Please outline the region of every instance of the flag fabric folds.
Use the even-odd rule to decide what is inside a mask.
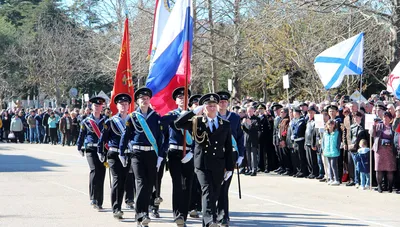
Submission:
[[[338,87],[342,82],[345,75],[361,75],[363,72],[363,53],[364,37],[364,33],[361,33],[337,44],[327,49],[317,56],[314,62],[315,69],[321,80],[325,88],[325,89],[329,89]]]
[[[129,27],[128,18],[125,18],[124,31],[122,42],[117,70],[115,76],[114,84],[113,89],[111,93],[110,108],[114,116],[118,111],[114,102],[115,96],[121,93],[125,93],[129,94],[134,101],[134,88],[132,79],[132,75],[130,57],[130,52],[129,31]],[[135,104],[133,100],[130,105],[129,112],[134,111],[134,106]]]
[[[400,97],[400,61],[395,67],[389,76],[389,78],[387,82],[387,91],[391,92],[395,97],[399,99]]]
[[[170,4],[169,0],[156,0],[156,4],[154,14],[154,18],[153,29],[150,44],[149,50],[148,54],[150,58],[151,62],[153,57],[157,48],[163,31],[170,15]]]
[[[150,67],[150,71],[145,85],[152,90],[153,94],[151,101],[153,108],[162,115],[177,107],[171,96],[174,89],[185,85],[186,75],[189,83],[190,77],[190,63],[193,35],[193,21],[192,0],[177,0],[169,17],[154,55]]]

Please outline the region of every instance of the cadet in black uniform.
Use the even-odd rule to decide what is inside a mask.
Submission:
[[[190,213],[189,212],[190,217],[195,218],[199,218],[199,212],[200,212],[202,208],[201,203],[201,198],[202,194],[199,182],[196,174],[194,174],[192,183],[191,196],[189,207]],[[199,107],[199,101],[202,95],[196,94],[197,95],[192,95],[189,99],[189,108],[190,110],[194,110],[198,105]],[[199,116],[203,113],[198,113]]]
[[[279,146],[279,142],[280,142],[279,136],[280,124],[282,119],[280,116],[280,109],[284,107],[283,106],[279,104],[275,103],[271,106],[271,108],[274,112],[274,116],[275,116],[274,120],[273,129],[273,144],[275,148],[275,150],[276,156],[278,160],[277,164],[278,168],[273,172],[277,172],[278,174],[282,174],[287,171],[286,170],[284,166],[284,162],[283,155]],[[271,162],[273,161],[269,160],[267,160]],[[270,159],[269,156],[268,159]]]
[[[187,218],[191,193],[191,189],[194,172],[193,153],[192,149],[191,149],[193,142],[190,131],[186,131],[186,151],[184,157],[183,150],[184,131],[180,129],[176,128],[174,121],[180,116],[182,112],[186,110],[184,103],[184,87],[179,87],[173,91],[172,97],[176,102],[178,108],[169,112],[167,115],[163,116],[163,123],[168,124],[169,132],[169,145],[168,156],[169,170],[172,180],[173,193],[172,194],[172,205],[174,218],[174,222],[179,226],[185,226]],[[188,96],[190,96],[190,90],[188,90]]]
[[[210,227],[218,227],[217,223],[216,202],[219,197],[220,190],[224,180],[228,180],[232,175],[234,167],[232,157],[232,150],[231,127],[229,122],[218,117],[217,114],[217,108],[220,98],[217,94],[212,93],[204,95],[200,100],[199,105],[195,110],[183,114],[175,123],[176,127],[188,130],[193,129],[192,133],[195,141],[194,160],[195,171],[202,189],[202,202],[203,226]],[[204,109],[205,116],[194,116]]]
[[[152,94],[151,90],[147,88],[140,88],[135,93],[135,99],[139,106],[136,110],[128,115],[126,122],[126,129],[124,133],[122,133],[121,140],[119,147],[119,151],[124,151],[128,147],[128,143],[131,143],[133,151],[131,163],[135,177],[136,189],[136,198],[135,203],[136,219],[138,223],[138,226],[147,226],[150,221],[150,218],[148,214],[149,210],[150,197],[155,181],[157,169],[160,167],[163,160],[162,156],[163,156],[161,147],[162,143],[162,134],[160,124],[161,116],[149,107]]]
[[[86,152],[86,157],[90,168],[89,191],[91,201],[91,205],[96,209],[102,210],[102,208],[104,193],[104,184],[105,174],[106,170],[104,164],[99,159],[97,152],[98,146],[98,142],[100,135],[105,123],[106,118],[100,114],[104,103],[105,103],[105,99],[101,97],[93,97],[88,101],[92,103],[93,113],[86,118],[81,122],[81,127],[79,135],[77,142],[77,148],[79,152],[83,157]]]
[[[230,93],[222,91],[217,93],[220,97],[219,108],[219,112],[218,116],[225,120],[229,121],[231,126],[233,155],[232,159],[235,165],[240,166],[244,158],[245,151],[244,142],[244,136],[243,131],[241,127],[241,121],[240,116],[235,113],[228,111]],[[218,221],[221,226],[229,226],[229,195],[229,189],[231,182],[232,178],[229,179],[223,183],[219,197],[218,202],[217,210],[218,216]]]
[[[122,93],[115,96],[114,101],[118,109],[118,113],[106,121],[98,145],[98,152],[101,155],[107,155],[107,157],[113,180],[111,192],[111,203],[114,217],[118,219],[122,219],[123,213],[121,210],[122,200],[123,202],[124,189],[127,189],[126,196],[131,198],[133,202],[133,179],[127,182],[129,185],[125,185],[128,173],[130,169],[130,160],[126,157],[125,152],[118,150],[121,138],[121,134],[125,131],[125,120],[127,117],[129,109],[129,104],[131,103],[132,99],[129,94]],[[104,144],[107,144],[109,148],[107,154],[103,153]]]

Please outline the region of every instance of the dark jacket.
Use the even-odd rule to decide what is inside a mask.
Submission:
[[[362,126],[357,124],[352,124],[350,128],[350,138],[349,151],[353,152],[357,152],[357,151],[359,148],[359,142],[363,139],[368,140],[368,136],[367,136],[366,132]]]
[[[249,118],[247,118],[251,120],[251,122],[250,124],[244,123],[242,123],[242,127],[244,132],[245,132],[244,139],[244,143],[246,147],[257,147],[258,149],[259,141],[260,124],[260,120],[257,116],[253,115],[253,116]]]
[[[211,170],[222,171],[225,169],[228,171],[233,171],[234,165],[232,158],[232,150],[231,129],[230,122],[218,117],[218,127],[215,132],[211,133],[208,123],[207,117],[199,116],[195,116],[196,115],[192,111],[182,114],[175,123],[176,127],[188,130],[192,129],[195,143],[194,154],[194,167],[203,170]]]

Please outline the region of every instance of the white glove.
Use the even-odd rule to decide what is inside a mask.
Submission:
[[[235,163],[239,166],[241,166],[242,163],[244,158],[243,156],[239,156],[237,162]]]
[[[128,161],[126,156],[124,156],[118,155],[119,158],[121,162],[123,167],[127,167]]]
[[[84,152],[82,150],[78,150],[79,154],[83,157],[84,157]]]
[[[204,106],[205,105],[199,105],[201,106],[197,106],[193,111],[193,113],[197,115],[199,112],[203,110]]]
[[[232,176],[233,172],[231,171],[226,171],[224,176],[224,180],[226,181]]]
[[[185,156],[181,161],[181,162],[185,164],[186,163],[190,161],[193,157],[193,154],[190,152],[188,152]]]
[[[97,153],[100,161],[101,162],[103,163],[105,161],[105,157],[103,153]]]
[[[158,157],[157,162],[157,167],[156,165],[157,169],[157,173],[159,171],[161,164],[163,160],[163,158],[162,157]]]

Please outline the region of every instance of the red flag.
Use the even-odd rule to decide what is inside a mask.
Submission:
[[[114,102],[114,99],[117,94],[123,93],[127,93],[132,97],[132,101],[130,106],[129,111],[130,112],[134,111],[135,106],[134,97],[134,89],[132,79],[132,75],[130,59],[130,52],[129,31],[129,27],[128,18],[126,18],[124,26],[124,33],[122,41],[119,60],[115,77],[113,89],[111,95],[111,99],[110,108],[113,114],[119,113]]]

